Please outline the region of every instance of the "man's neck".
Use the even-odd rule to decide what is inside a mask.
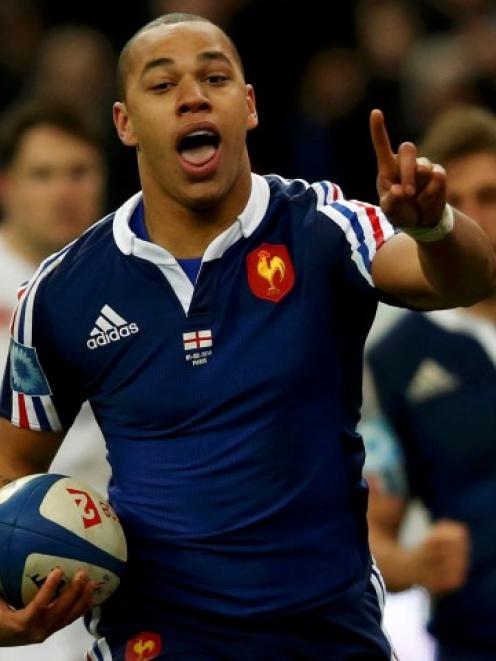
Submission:
[[[210,243],[230,226],[246,206],[251,192],[251,175],[249,171],[246,176],[235,184],[236,188],[213,206],[206,209],[193,209],[185,207],[178,202],[148,189],[143,188],[146,227],[151,240],[166,249],[178,259],[197,257],[202,256]]]

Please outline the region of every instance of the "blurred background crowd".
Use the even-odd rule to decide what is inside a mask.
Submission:
[[[103,12],[100,2],[60,3],[49,0],[2,0],[0,7],[0,112],[19,99],[35,95],[59,99],[80,109],[105,136],[109,166],[108,209],[113,208],[138,188],[134,154],[123,149],[115,136],[111,123],[111,103],[114,97],[114,67],[117,54],[134,31],[153,18],[168,11],[190,11],[208,17],[226,29],[238,46],[246,66],[247,80],[255,85],[261,121],[259,129],[250,136],[254,170],[263,173],[272,172],[314,180],[324,178],[338,181],[348,197],[375,201],[375,164],[368,131],[368,112],[374,105],[384,109],[393,142],[417,138],[437,111],[460,99],[496,109],[496,6],[492,0],[361,0],[337,3],[308,0],[303,4],[290,0],[149,0],[145,2],[109,3]]]
[[[5,158],[5,136],[0,141],[1,168],[11,176],[0,178],[0,320],[7,331],[17,285],[31,274],[41,259],[71,239],[98,216],[114,209],[139,189],[134,150],[123,148],[112,125],[112,102],[116,99],[115,67],[119,51],[136,30],[157,16],[174,10],[200,14],[224,28],[235,42],[244,61],[247,81],[254,84],[261,126],[248,137],[254,171],[310,180],[330,179],[340,185],[346,197],[378,202],[375,186],[376,163],[369,135],[368,117],[372,107],[383,109],[394,147],[404,140],[421,140],[437,114],[462,102],[496,112],[496,2],[492,0],[352,0],[345,2],[278,0],[150,0],[124,3],[110,2],[59,3],[52,0],[0,0],[0,133],[10,130],[15,109],[33,100],[48,106],[31,107],[31,120],[24,114],[24,128],[17,121],[18,141],[10,139],[10,153]],[[402,660],[427,661],[432,657],[432,645],[423,628],[428,604],[422,592],[414,591],[408,601],[392,601],[386,618]],[[101,436],[85,411],[76,429],[84,442],[68,440],[55,468],[60,472],[82,476],[103,491],[108,475]],[[77,637],[85,638],[80,625],[37,650],[0,650],[0,661],[50,659],[56,648],[64,661],[81,658],[68,652]],[[71,174],[73,186],[55,194],[37,188],[36,179],[54,172],[62,177]],[[379,337],[397,314],[382,305],[371,337]],[[70,234],[48,236],[48,226],[70,210]],[[411,524],[405,534],[414,545],[420,538],[423,522]],[[85,127],[59,112],[61,107],[83,116]],[[36,165],[39,152],[50,153],[52,160]],[[495,199],[486,202],[496,212]],[[491,169],[496,183],[496,160]],[[24,173],[31,173],[27,189]]]

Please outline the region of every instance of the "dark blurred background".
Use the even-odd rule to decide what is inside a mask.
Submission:
[[[114,71],[117,54],[130,36],[147,21],[167,11],[188,11],[206,16],[221,26],[235,39],[245,63],[248,82],[254,83],[261,125],[249,138],[254,171],[262,173],[276,172],[284,176],[310,179],[332,179],[342,187],[347,197],[376,201],[374,157],[369,137],[368,118],[371,107],[383,108],[394,146],[404,139],[416,140],[437,112],[460,100],[476,103],[496,110],[496,5],[494,0],[362,0],[338,3],[321,0],[143,0],[139,2],[106,2],[62,3],[51,0],[0,0],[0,112],[22,98],[33,96],[57,97],[81,109],[105,136],[110,170],[110,184],[107,204],[110,211],[139,188],[134,153],[119,144],[112,126],[111,107],[114,97]]]

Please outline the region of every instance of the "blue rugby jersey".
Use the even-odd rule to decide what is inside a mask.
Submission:
[[[364,448],[355,428],[359,415],[363,345],[379,298],[369,274],[376,249],[395,233],[378,208],[344,200],[338,188],[327,182],[314,184],[253,175],[251,196],[243,213],[205,251],[195,287],[170,253],[159,246],[139,239],[129,228],[130,217],[142,198],[139,193],[61,252],[45,261],[22,294],[13,326],[10,368],[4,379],[0,412],[15,424],[33,429],[65,429],[71,424],[82,401],[88,399],[105,436],[113,473],[109,494],[124,526],[129,545],[129,576],[122,588],[145,600],[160,599],[219,613],[240,616],[292,613],[357,595],[364,589],[370,564],[365,516],[367,493],[361,474]]]
[[[462,588],[434,600],[429,629],[442,642],[458,647],[489,652],[496,650],[496,522],[494,514],[496,498],[496,329],[493,322],[456,310],[446,310],[423,314],[407,314],[371,349],[369,359],[383,413],[392,427],[393,434],[382,429],[374,435],[376,457],[385,443],[389,443],[396,457],[391,463],[385,453],[375,470],[397,474],[404,468],[411,496],[420,498],[435,520],[447,518],[464,522],[469,526],[471,539],[470,566],[467,582]]]

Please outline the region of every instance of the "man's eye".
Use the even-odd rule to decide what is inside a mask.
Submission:
[[[221,75],[211,75],[207,77],[207,81],[212,84],[216,85],[217,84],[221,84],[227,81],[228,80],[227,76]]]
[[[151,89],[154,91],[165,91],[171,88],[172,87],[172,83],[168,82],[162,82],[152,86]]]

